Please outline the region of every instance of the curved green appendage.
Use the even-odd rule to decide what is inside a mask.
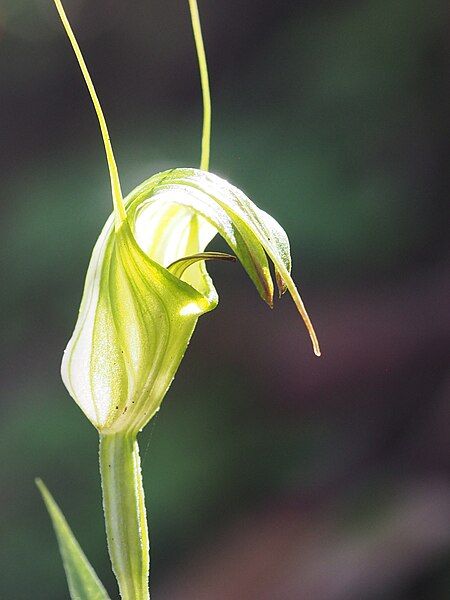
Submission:
[[[210,155],[211,123],[211,101],[209,79],[206,56],[201,27],[198,8],[196,0],[189,0],[189,5],[193,32],[198,60],[201,84],[203,104],[202,150],[201,155],[200,169],[207,171],[209,169]]]
[[[236,257],[227,253],[217,252],[202,252],[200,253],[185,257],[177,260],[167,267],[168,271],[180,279],[189,267],[201,261],[206,261],[210,260],[236,262]]]
[[[37,479],[36,484],[42,496],[52,521],[57,538],[59,547],[65,570],[69,589],[72,600],[110,600],[108,595],[74,536],[62,513],[49,491],[41,480]]]
[[[126,218],[126,216],[118,171],[108,129],[105,117],[91,77],[75,35],[73,31],[62,4],[61,0],[53,0],[68,38],[71,44],[91,98],[98,121],[104,145],[106,158],[110,177],[112,195],[117,229],[121,224]]]

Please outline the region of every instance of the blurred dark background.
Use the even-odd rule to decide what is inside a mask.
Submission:
[[[202,318],[180,371],[158,415],[140,436],[152,543],[152,590],[155,600],[435,600],[450,598],[450,422],[448,236],[446,209],[450,44],[447,1],[391,0],[336,1],[200,0],[213,92],[212,170],[235,183],[284,225],[292,242],[294,271],[322,341],[323,358],[315,359],[300,319],[287,296],[270,312],[238,265],[210,266],[222,301],[215,312]],[[59,378],[60,359],[74,325],[90,251],[111,206],[108,177],[96,120],[76,63],[51,0],[0,0],[0,132],[2,291],[0,555],[0,598],[10,600],[58,600],[69,597],[51,525],[32,481],[40,475],[55,495],[83,547],[113,597],[117,597],[106,550],[97,462],[97,435],[66,392]],[[173,0],[66,0],[66,7],[84,51],[108,118],[125,192],[164,167],[198,165],[202,104],[187,3]]]

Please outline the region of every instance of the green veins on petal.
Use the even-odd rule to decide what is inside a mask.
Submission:
[[[262,298],[272,307],[274,287],[267,258],[273,262],[280,294],[289,289],[309,329],[313,331],[290,273],[291,263],[288,239],[283,229],[271,216],[259,209],[238,189],[219,177],[196,169],[174,169],[154,176],[136,188],[125,200],[127,218],[118,229],[114,228],[113,215],[109,218],[94,248],[88,271],[77,324],[64,355],[62,370],[63,379],[70,393],[94,425],[102,432],[140,430],[158,409],[184,354],[199,316],[215,308],[219,299],[204,262],[213,258],[229,260],[234,258],[226,254],[205,252],[205,248],[217,233],[223,237],[252,280]]]

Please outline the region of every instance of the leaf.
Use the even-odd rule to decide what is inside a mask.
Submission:
[[[41,479],[36,479],[36,484],[42,496],[51,518],[58,541],[58,543],[66,574],[69,589],[72,600],[109,600],[109,596],[93,569],[74,536],[61,511],[50,493],[44,484]]]

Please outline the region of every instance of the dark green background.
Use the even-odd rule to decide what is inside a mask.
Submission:
[[[449,129],[449,37],[447,2],[410,0],[318,1],[200,0],[210,67],[213,98],[212,170],[235,183],[283,224],[292,242],[294,271],[322,341],[323,359],[314,359],[304,328],[287,296],[269,311],[238,265],[220,264],[210,266],[222,301],[216,312],[203,317],[180,370],[159,414],[140,436],[152,543],[152,589],[155,600],[443,600],[450,597],[449,369],[448,258],[446,208],[448,180],[445,162]],[[111,206],[107,172],[96,120],[72,53],[50,0],[0,0],[1,317],[2,323],[0,450],[0,598],[7,600],[60,600],[69,596],[50,524],[32,480],[40,475],[58,500],[83,547],[111,593],[117,598],[106,551],[97,466],[97,435],[65,391],[59,377],[60,360],[75,321],[89,254]],[[66,0],[66,6],[81,43],[107,115],[125,191],[165,167],[198,165],[201,115],[198,74],[186,2],[171,0]]]

